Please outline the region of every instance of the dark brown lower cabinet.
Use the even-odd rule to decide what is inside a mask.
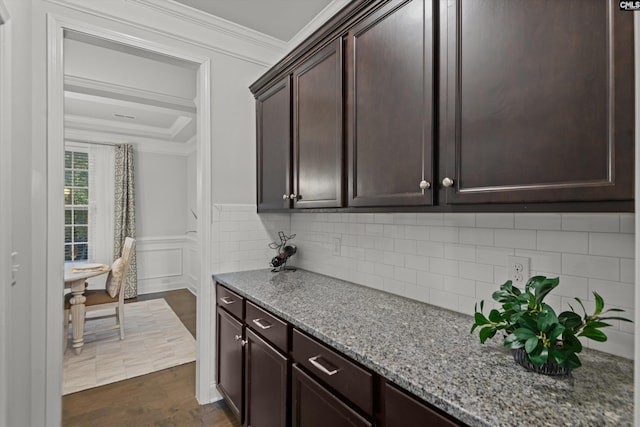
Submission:
[[[383,427],[396,427],[417,426],[440,427],[458,427],[462,425],[453,421],[442,415],[428,406],[390,384],[386,383],[384,386],[384,392],[385,396],[384,401],[385,409]]]
[[[370,427],[373,425],[350,408],[333,394],[294,364],[292,368],[292,427]]]
[[[243,403],[243,347],[242,343],[243,331],[243,327],[242,323],[234,318],[224,310],[218,307],[217,312],[217,388],[224,397],[231,408],[242,421],[244,412]]]
[[[287,405],[288,359],[265,341],[249,329],[246,329],[246,367],[245,371],[246,381],[246,427],[287,427]]]

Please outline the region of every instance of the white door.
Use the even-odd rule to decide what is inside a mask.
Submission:
[[[7,368],[9,338],[8,317],[11,305],[9,299],[11,295],[10,289],[13,285],[12,272],[12,266],[16,261],[12,261],[11,202],[11,155],[10,118],[10,78],[8,36],[8,12],[2,0],[0,0],[0,427],[8,426],[7,413],[8,391],[8,373]]]

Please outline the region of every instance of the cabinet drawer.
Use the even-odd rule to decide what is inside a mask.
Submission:
[[[293,349],[292,353],[294,361],[303,366],[317,378],[329,386],[356,405],[368,415],[372,415],[373,393],[373,374],[360,367],[335,351],[294,329],[293,334]]]
[[[216,290],[217,304],[235,316],[239,319],[243,319],[243,304],[244,298],[237,294],[224,287],[218,283],[216,286]]]
[[[456,422],[441,414],[424,402],[420,401],[401,390],[388,383],[384,385],[385,403],[384,420],[383,427],[399,427],[421,425],[426,425],[434,427],[459,427],[465,425],[460,423]]]
[[[248,301],[247,300],[246,306],[245,323],[253,330],[277,347],[281,351],[285,353],[288,352],[289,347],[288,343],[287,324],[259,307]]]

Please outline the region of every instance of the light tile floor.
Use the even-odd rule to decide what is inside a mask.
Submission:
[[[75,355],[69,339],[69,349],[64,353],[63,384],[63,395],[122,380],[194,361],[196,353],[196,341],[163,298],[126,304],[124,312],[125,340],[119,340],[119,329],[85,336],[85,344],[81,355]],[[85,331],[114,323],[114,319],[102,319],[86,322]],[[90,316],[99,316],[101,312],[95,311]]]

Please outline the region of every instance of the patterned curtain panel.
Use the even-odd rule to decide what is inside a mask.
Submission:
[[[114,241],[114,259],[120,257],[124,243],[126,237],[136,238],[135,214],[134,165],[133,148],[131,144],[120,144],[116,146],[115,155],[115,186]],[[134,250],[130,263],[128,274],[128,284],[125,290],[124,298],[133,298],[137,296],[137,265],[136,254]]]

